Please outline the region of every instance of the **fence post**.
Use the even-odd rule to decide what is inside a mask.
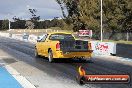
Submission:
[[[129,33],[127,31],[127,41],[129,41]]]

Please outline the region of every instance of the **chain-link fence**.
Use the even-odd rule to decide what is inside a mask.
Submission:
[[[121,40],[128,41],[132,41],[132,32],[128,33],[110,33],[106,32],[108,33],[103,33],[103,40],[112,40],[117,41]],[[86,36],[79,37],[77,33],[75,33],[74,36],[79,39],[84,39],[88,40],[86,39],[100,40],[100,34],[98,33],[99,34],[94,34],[94,32],[92,37],[84,37]]]
[[[128,41],[132,41],[132,33],[104,33],[103,35],[103,39],[116,40],[116,41],[123,40]]]

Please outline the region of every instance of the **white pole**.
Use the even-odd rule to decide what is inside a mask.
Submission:
[[[102,10],[103,12],[102,7],[102,0],[101,1],[101,43],[103,40],[103,34],[102,23]]]
[[[8,23],[9,29],[10,31],[10,14],[8,14],[8,18],[9,24]]]

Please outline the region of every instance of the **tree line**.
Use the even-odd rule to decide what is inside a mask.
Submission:
[[[32,28],[37,29],[46,29],[52,27],[58,27],[62,28],[64,26],[64,22],[63,19],[59,19],[58,17],[55,17],[51,20],[39,20],[41,19],[40,16],[38,16],[36,15],[37,11],[36,9],[29,9],[30,15],[31,13],[31,18],[28,20],[24,20],[21,18],[15,16],[11,19],[13,19],[13,21],[10,21],[10,28],[13,29],[24,29],[29,28],[26,26],[30,26],[28,25],[33,24],[34,27]],[[0,20],[0,30],[5,30],[9,29],[9,20],[7,19],[3,20]],[[30,22],[29,23],[29,24],[26,23]]]
[[[81,29],[86,29],[93,30],[93,33],[99,37],[100,35],[100,29],[101,9],[101,0],[56,0],[57,3],[59,4],[62,11],[63,17],[63,19],[58,19],[57,17],[53,18],[55,19],[49,20],[40,21],[41,17],[36,15],[37,10],[35,9],[29,9],[31,16],[30,21],[32,21],[33,22],[35,26],[33,27],[36,29],[43,29],[51,27],[60,27],[65,29],[72,30],[76,32]],[[110,37],[109,38],[113,36],[115,33],[120,32],[132,32],[132,4],[131,0],[102,0],[103,1],[102,5],[103,3],[103,33],[106,34],[105,32],[110,33],[111,33]],[[13,20],[15,21],[11,22],[11,28],[14,29],[24,29],[27,27],[25,26],[26,20],[23,20],[17,17],[14,17]],[[8,20],[2,20],[4,21],[0,21],[0,29],[8,29]],[[65,12],[66,11],[68,12]]]
[[[101,6],[101,0],[56,0],[56,2],[60,5],[63,15],[64,18],[66,23],[67,23],[70,27],[71,25],[74,31],[78,31],[80,29],[88,29],[92,30],[96,33],[99,33],[100,29],[100,20],[101,14],[100,16]],[[131,0],[102,0],[103,2],[103,31],[112,32],[128,32],[132,31],[132,4]],[[65,9],[66,9],[68,14],[66,14]]]
[[[35,24],[34,29],[46,29],[52,27],[60,27],[65,26],[63,24],[63,20],[56,18],[55,18],[51,20],[38,21],[34,21],[34,26]],[[25,22],[29,20],[23,20],[18,18],[16,19],[15,20],[10,22],[10,25],[11,29],[26,29],[27,27],[25,24],[27,23]],[[5,19],[7,20],[0,20],[0,30],[5,30],[9,29],[9,20]]]

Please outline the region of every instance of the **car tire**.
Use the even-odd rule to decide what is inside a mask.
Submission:
[[[110,53],[111,56],[116,56],[116,54],[114,54]]]
[[[38,54],[37,49],[35,49],[35,56],[36,58],[40,57]]]
[[[51,49],[48,51],[48,59],[50,63],[53,62],[53,53]]]
[[[77,83],[80,85],[84,85],[85,84],[83,80],[84,78],[85,77],[80,77],[79,74],[76,78]]]

